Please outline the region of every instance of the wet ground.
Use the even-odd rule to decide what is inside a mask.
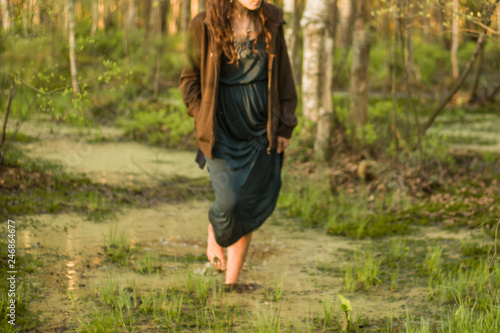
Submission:
[[[175,270],[170,270],[168,261],[162,263],[163,269],[156,274],[143,275],[109,263],[103,251],[104,237],[110,234],[111,225],[129,236],[133,245],[154,253],[181,257],[186,255],[203,256],[205,252],[208,220],[207,213],[211,203],[207,200],[172,204],[165,204],[146,209],[127,209],[105,222],[91,222],[75,214],[41,215],[23,217],[17,222],[21,229],[17,236],[20,247],[43,261],[40,277],[43,288],[42,297],[31,301],[30,308],[39,312],[44,322],[40,332],[57,332],[91,312],[86,301],[94,292],[97,286],[103,283],[111,273],[120,285],[134,280],[143,288],[158,288],[170,282]],[[280,303],[266,301],[263,289],[231,296],[231,301],[248,311],[279,306],[282,317],[295,323],[322,311],[324,301],[330,297],[336,301],[343,284],[342,275],[333,273],[345,265],[343,253],[357,248],[364,242],[329,236],[321,229],[300,229],[297,222],[276,211],[260,230],[255,233],[249,256],[241,281],[270,288],[283,278],[284,294]],[[88,143],[93,133],[80,133],[74,129],[46,124],[26,124],[22,131],[38,137],[39,141],[24,145],[24,149],[29,156],[58,161],[74,172],[83,172],[96,182],[120,185],[129,184],[154,184],[163,178],[178,175],[189,177],[208,177],[206,170],[200,170],[194,161],[194,153],[167,150],[130,142]],[[356,313],[373,318],[398,317],[425,303],[426,288],[414,288],[391,292],[361,293],[350,298]],[[471,236],[468,232],[452,233],[436,228],[427,228],[411,237],[425,239],[434,237],[464,239]],[[194,261],[185,269],[200,272],[206,270],[206,262]],[[112,140],[117,134],[112,128],[102,132]],[[326,262],[329,268],[326,272],[317,269]],[[209,268],[205,274],[218,274]]]

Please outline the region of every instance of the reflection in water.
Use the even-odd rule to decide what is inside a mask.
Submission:
[[[75,289],[77,277],[76,272],[76,270],[74,270],[75,262],[71,261],[66,262],[67,272],[66,276],[68,279],[67,291],[71,291]]]
[[[66,241],[67,254],[71,261],[66,262],[66,267],[67,271],[66,276],[68,280],[67,288],[67,292],[75,290],[75,288],[77,285],[77,278],[75,267],[77,262],[75,255],[75,246],[73,236],[76,228],[68,228],[67,238],[66,236],[67,243]],[[77,296],[74,297],[77,298]]]

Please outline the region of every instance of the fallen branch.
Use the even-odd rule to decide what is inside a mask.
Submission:
[[[420,136],[421,138],[432,124],[436,118],[450,101],[457,92],[464,82],[472,67],[480,51],[484,46],[486,40],[484,31],[480,36],[477,43],[472,55],[454,86],[442,100],[438,106],[430,117],[421,129],[421,134]]]

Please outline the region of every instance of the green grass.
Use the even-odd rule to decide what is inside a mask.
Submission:
[[[104,242],[104,251],[108,259],[112,262],[118,263],[127,266],[129,263],[132,252],[130,245],[130,240],[128,236],[122,230],[119,235],[117,229],[117,224],[115,227],[111,226],[110,229],[109,236],[107,237],[103,234]]]
[[[217,285],[214,278],[186,273],[185,275],[176,277],[177,281],[161,288],[153,289],[139,289],[134,281],[131,285],[122,286],[116,282],[115,278],[111,275],[97,287],[95,296],[98,303],[95,307],[94,319],[80,320],[78,329],[87,332],[101,332],[117,327],[124,327],[128,329],[137,329],[138,325],[154,325],[161,329],[166,330],[208,329],[212,331],[224,331],[231,330],[233,326],[233,317],[238,316],[240,312],[237,308],[228,305],[224,290]]]
[[[38,279],[36,273],[44,265],[40,258],[28,253],[25,253],[17,247],[14,260],[16,281],[14,295],[9,295],[11,292],[9,280],[6,279],[13,274],[7,273],[7,266],[8,260],[13,259],[8,256],[9,252],[7,251],[9,243],[4,240],[0,240],[0,262],[5,263],[0,271],[0,307],[0,331],[5,332],[19,332],[33,330],[41,323],[38,314],[29,310],[30,302],[40,297],[41,292],[42,282]],[[11,305],[11,299],[15,299],[15,327],[7,322],[12,319],[6,315],[11,311],[6,308]],[[8,235],[5,230],[2,235]]]

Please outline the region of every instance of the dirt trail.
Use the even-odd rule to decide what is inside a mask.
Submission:
[[[41,299],[33,300],[30,306],[35,310],[40,310],[42,318],[48,319],[40,331],[49,333],[89,311],[80,302],[112,273],[119,284],[135,279],[143,287],[159,287],[168,282],[171,272],[166,268],[158,275],[144,276],[108,263],[103,253],[103,235],[109,235],[111,226],[116,226],[130,236],[133,243],[162,254],[183,255],[187,254],[204,255],[206,243],[207,213],[210,201],[190,201],[185,203],[160,205],[149,209],[128,209],[119,214],[117,218],[106,223],[90,222],[75,214],[41,215],[22,218],[18,223],[24,225],[18,235],[20,246],[43,259],[42,276],[49,286]],[[344,264],[341,260],[343,250],[354,250],[362,242],[327,236],[323,230],[299,229],[296,222],[277,210],[259,231],[255,233],[249,259],[242,276],[242,282],[251,282],[270,287],[284,275],[284,296],[280,304],[282,317],[297,324],[297,318],[304,319],[313,314],[322,313],[322,301],[329,297],[337,299],[337,295],[342,286],[342,279],[328,272],[321,272],[316,267],[327,261],[332,268],[341,269]],[[29,145],[29,155],[59,161],[75,172],[83,172],[98,181],[120,184],[124,181],[154,183],[155,179],[151,175],[163,177],[174,175],[208,177],[206,170],[200,170],[194,162],[193,152],[176,152],[129,142],[115,143],[85,143],[80,136],[68,130],[55,128],[49,133],[44,126],[37,125],[40,141]],[[423,301],[422,296],[425,290],[408,290],[386,295],[379,293],[372,295],[363,294],[350,298],[356,312],[374,318],[403,315],[406,305],[412,306]],[[262,289],[249,294],[233,296],[232,302],[239,304],[241,308],[255,311],[277,305],[265,300]],[[72,164],[71,154],[79,158]]]

